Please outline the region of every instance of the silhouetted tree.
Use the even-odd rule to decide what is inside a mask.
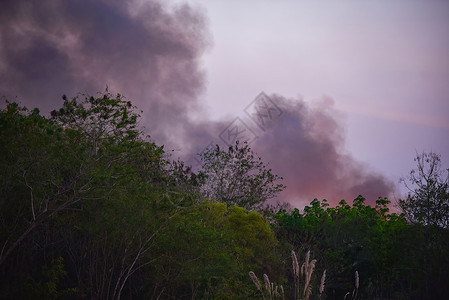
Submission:
[[[274,197],[286,187],[282,184],[276,183],[283,178],[273,173],[260,158],[256,156],[247,143],[242,146],[237,140],[235,145],[224,150],[217,145],[213,148],[208,148],[205,152],[200,155],[202,166],[201,172],[207,177],[202,189],[203,196],[206,198],[212,198],[230,205],[237,205],[249,209],[255,209],[259,208],[269,199]]]
[[[429,225],[447,228],[449,224],[449,169],[443,170],[441,164],[441,156],[435,153],[431,152],[419,154],[414,159],[417,164],[416,168],[411,171],[409,177],[400,179],[410,191],[406,199],[399,200],[399,205],[409,220],[413,223],[418,223],[424,225]]]

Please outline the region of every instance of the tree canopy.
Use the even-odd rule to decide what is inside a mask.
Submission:
[[[305,208],[261,210],[264,203],[284,189],[280,177],[272,173],[267,164],[253,153],[249,145],[237,143],[225,150],[218,147],[208,149],[202,156],[202,169],[196,173],[182,161],[170,161],[162,146],[151,140],[139,127],[139,112],[124,96],[105,93],[97,96],[79,95],[71,99],[65,97],[62,107],[43,117],[37,108],[31,110],[9,101],[0,112],[0,249],[0,299],[280,299],[317,298],[342,299],[349,293],[353,299],[387,298],[392,299],[442,299],[449,291],[449,232],[447,226],[447,174],[441,167],[438,154],[424,154],[417,157],[418,167],[409,178],[412,185],[409,197],[401,201],[402,213],[389,213],[389,199],[379,198],[374,207],[367,205],[364,196],[359,196],[350,204],[344,200],[332,208],[326,200],[315,199]],[[255,274],[262,274],[264,287]],[[298,261],[304,262],[304,268],[299,268]],[[300,269],[307,272],[299,277]]]
[[[408,198],[399,200],[399,205],[411,222],[432,226],[438,226],[446,228],[449,226],[449,169],[443,170],[442,168],[440,155],[432,152],[428,153],[423,152],[415,157],[415,161],[417,164],[416,168],[412,170],[407,178],[401,179],[409,190]]]
[[[222,148],[218,145],[208,148],[200,155],[201,163],[201,172],[205,175],[206,179],[205,183],[202,188],[202,192],[205,198],[213,198],[231,205],[237,205],[248,209],[261,208],[266,201],[274,197],[286,187],[282,184],[277,182],[283,179],[271,171],[261,157],[257,157],[246,142],[242,146],[237,140],[234,146],[229,146],[227,150]]]

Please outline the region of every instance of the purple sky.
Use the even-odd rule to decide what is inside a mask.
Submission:
[[[241,111],[255,96],[258,90],[301,99],[310,104],[328,96],[334,100],[333,108],[343,115],[339,123],[345,130],[344,151],[397,184],[399,177],[405,176],[414,165],[413,160],[416,151],[434,151],[441,154],[447,167],[449,160],[449,33],[449,1],[269,1],[259,0],[235,1],[193,0],[189,2],[201,6],[207,13],[210,28],[214,41],[214,46],[204,57],[204,66],[207,71],[207,90],[203,96],[213,116],[219,118],[229,115],[241,115]]]
[[[124,94],[143,110],[143,124],[154,139],[193,164],[193,155],[212,142],[221,142],[220,134],[238,116],[257,137],[252,146],[284,178],[288,187],[280,199],[301,207],[316,197],[329,199],[334,202],[344,198],[350,201],[359,194],[366,195],[371,204],[378,196],[398,197],[402,191],[397,181],[412,168],[415,151],[432,150],[442,155],[446,167],[449,157],[449,4],[445,1],[274,1],[255,0],[235,1],[194,0],[169,2],[153,0],[119,1],[71,0],[59,3],[50,0],[34,1],[16,1],[4,0],[0,14],[0,96],[17,100],[30,107],[39,106],[44,113],[60,106],[62,93],[73,97],[76,92],[102,92],[107,85],[110,90]],[[244,111],[261,91],[265,92],[282,113],[263,131]]]

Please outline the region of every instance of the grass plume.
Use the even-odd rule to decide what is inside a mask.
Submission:
[[[319,290],[320,296],[321,296],[324,291],[325,283],[326,274],[326,270],[324,270],[323,274],[322,274],[320,286]]]
[[[304,262],[301,266],[301,268],[299,268],[298,260],[296,254],[292,249],[292,261],[294,280],[294,299],[298,300],[302,299],[309,300],[312,293],[312,275],[314,271],[317,260],[315,259],[310,260],[310,249],[306,254]],[[320,291],[320,295],[324,292],[325,278],[325,270],[321,279]],[[302,292],[302,294],[300,290],[300,282],[303,281],[304,285]]]
[[[355,283],[354,281],[355,286],[354,291],[353,289],[351,300],[357,299],[358,292],[359,286],[359,275],[358,271],[355,271]],[[344,299],[345,299],[349,296],[351,296],[351,293],[349,292],[345,294]]]
[[[264,283],[263,287],[257,277],[253,271],[249,271],[249,275],[259,292],[260,291],[261,292],[263,299],[276,300],[285,300],[285,296],[283,286],[274,285],[274,283],[270,282],[269,278],[267,274],[263,274]]]
[[[310,260],[310,249],[306,254],[304,262],[300,267],[295,251],[293,249],[291,253],[294,284],[294,300],[309,300],[312,293],[312,277],[317,261],[316,259]],[[271,282],[267,274],[263,274],[264,284],[263,288],[254,272],[252,270],[249,274],[258,291],[262,292],[263,299],[268,299],[272,300],[279,299],[285,299],[284,289],[282,285],[278,286]],[[321,279],[321,283],[319,287],[320,298],[324,292],[326,276],[326,270],[324,270]],[[303,291],[300,290],[303,283]]]

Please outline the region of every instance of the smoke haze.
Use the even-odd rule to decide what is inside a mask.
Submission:
[[[30,1],[3,1],[0,13],[0,95],[10,100],[16,100],[29,107],[39,107],[45,113],[62,105],[61,95],[66,94],[70,97],[79,92],[93,94],[108,87],[110,91],[122,93],[143,111],[143,124],[158,144],[166,144],[168,149],[180,149],[180,155],[194,164],[192,157],[211,142],[217,140],[217,136],[229,121],[192,120],[188,113],[203,111],[203,106],[197,101],[205,86],[205,75],[200,66],[200,57],[211,43],[205,16],[199,11],[187,5],[169,6],[159,1],[84,1],[72,0],[60,2],[50,0]],[[329,102],[317,107],[311,107],[300,99],[288,100],[280,96],[272,96],[283,113],[275,125],[259,136],[252,146],[272,167],[275,172],[284,177],[287,188],[281,198],[297,206],[305,205],[315,198],[326,198],[334,202],[343,198],[350,200],[363,193],[371,202],[379,196],[389,196],[394,190],[394,185],[379,174],[369,172],[368,168],[344,152],[344,132],[338,115]]]
[[[329,98],[324,98],[314,105],[305,102],[301,99],[286,99],[281,96],[275,95],[270,97],[282,111],[276,122],[257,139],[254,146],[255,151],[271,164],[274,171],[283,177],[288,188],[282,194],[281,199],[300,207],[306,205],[315,198],[321,199],[326,198],[333,204],[338,203],[342,198],[350,202],[360,194],[364,196],[369,204],[375,204],[375,200],[380,196],[391,196],[395,188],[393,184],[381,175],[371,171],[369,167],[357,161],[345,152],[345,136],[344,129],[341,124],[343,120],[338,112],[333,109],[333,101]]]
[[[144,111],[144,122],[156,139],[166,142],[169,135],[177,131],[187,119],[188,110],[197,105],[196,99],[203,88],[203,73],[198,66],[198,60],[209,43],[209,37],[203,16],[189,6],[169,7],[158,1],[114,1],[80,0],[58,1],[45,0],[41,1],[3,1],[0,13],[0,94],[10,99],[17,96],[17,100],[28,106],[37,106],[45,112],[62,105],[61,95],[65,94],[72,96],[79,92],[90,94],[103,91],[108,87],[110,91],[122,93]]]

